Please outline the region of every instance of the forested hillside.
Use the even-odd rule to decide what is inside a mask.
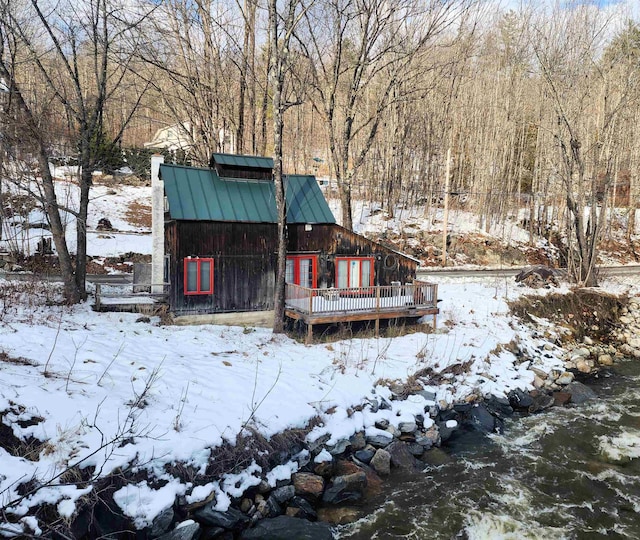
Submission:
[[[420,206],[428,218],[444,205],[463,207],[485,228],[517,218],[534,237],[557,235],[565,250],[567,265],[578,282],[593,284],[593,265],[598,244],[614,228],[623,228],[627,242],[633,247],[639,198],[640,122],[640,23],[636,2],[524,2],[522,6],[476,0],[319,0],[153,1],[89,0],[52,3],[0,1],[0,68],[2,107],[3,182],[21,185],[31,195],[45,202],[57,251],[76,283],[67,282],[67,295],[83,294],[84,226],[78,226],[78,263],[68,259],[56,213],[67,209],[54,199],[48,162],[78,163],[81,197],[73,217],[85,225],[93,169],[112,172],[126,164],[144,176],[151,149],[145,146],[161,128],[173,126],[181,144],[168,158],[206,166],[212,151],[273,155],[282,119],[282,156],[285,171],[328,177],[331,191],[341,200],[342,224],[351,228],[354,199],[379,203],[392,218],[399,206]]]

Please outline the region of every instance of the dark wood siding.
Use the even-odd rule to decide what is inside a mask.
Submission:
[[[256,179],[256,180],[273,181],[273,174],[271,169],[252,168],[248,168],[240,166],[223,165],[221,164],[215,163],[215,169],[219,176],[225,178]]]
[[[170,257],[171,306],[173,311],[179,313],[206,313],[268,310],[273,308],[276,260],[276,226],[272,224],[204,222],[200,221],[174,221],[166,225],[166,249]],[[214,262],[214,295],[184,296],[184,260],[188,257],[212,258]]]
[[[169,263],[171,290],[170,294],[171,310],[179,314],[212,313],[268,310],[273,309],[277,249],[275,224],[190,221],[166,221],[165,226],[166,252],[169,256]],[[310,252],[318,255],[318,287],[335,287],[335,257],[349,256],[374,257],[374,281],[376,285],[390,285],[392,281],[408,282],[414,279],[417,265],[415,261],[335,224],[312,225],[292,224],[288,226],[288,250],[291,254]],[[212,295],[184,295],[184,259],[188,257],[212,258],[214,262],[214,291]]]
[[[292,253],[299,252],[320,252],[318,267],[318,287],[335,287],[335,258],[345,256],[374,257],[374,280],[376,285],[390,285],[392,281],[399,281],[403,283],[414,280],[418,262],[336,224],[315,224],[311,225],[297,224],[290,224],[288,228],[288,251]]]

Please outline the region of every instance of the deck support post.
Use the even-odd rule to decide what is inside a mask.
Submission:
[[[96,287],[95,294],[95,305],[96,311],[100,312],[101,306],[101,285],[102,284],[98,283],[94,286]]]
[[[307,325],[307,333],[305,341],[305,344],[309,345],[312,343],[313,337],[313,324],[309,323]]]
[[[379,336],[380,318],[379,320],[380,308],[380,287],[376,287],[376,309],[375,330],[375,337],[378,338]]]
[[[438,311],[437,307],[438,301],[438,285],[434,283],[432,293],[433,295],[432,300],[432,304],[435,309],[436,307],[436,309],[433,315],[433,331],[435,332],[437,329],[437,317]]]

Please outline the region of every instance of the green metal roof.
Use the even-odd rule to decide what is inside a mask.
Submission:
[[[224,166],[229,166],[247,168],[273,169],[274,165],[273,159],[269,157],[217,153],[213,153],[212,156],[211,161]]]
[[[189,167],[162,164],[160,171],[169,205],[169,212],[172,219],[189,220],[277,223],[277,214],[275,200],[275,190],[273,182],[261,180],[221,178],[214,169]],[[335,219],[314,177],[304,175],[290,175],[285,178],[285,192],[287,204],[287,222],[292,223],[335,223]]]
[[[287,222],[292,223],[335,223],[335,219],[314,176],[308,175],[287,175],[285,178],[285,194],[287,206]]]

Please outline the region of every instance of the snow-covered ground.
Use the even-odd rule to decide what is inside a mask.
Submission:
[[[150,227],[132,225],[126,216],[133,204],[151,207],[151,188],[145,186],[97,185],[92,188],[88,211],[87,254],[92,257],[111,257],[131,252],[145,254],[151,254],[151,241]],[[39,241],[43,238],[51,238],[51,233],[39,225],[48,223],[42,210],[36,208],[25,212],[14,211],[13,216],[3,221],[0,239],[0,252],[12,252],[16,248],[24,254],[31,255],[35,253]],[[56,194],[61,207],[77,210],[79,200],[77,186],[70,181],[57,181],[56,186]],[[62,215],[69,249],[73,254],[76,250],[76,224],[71,215],[63,211]],[[105,231],[97,230],[99,220],[106,217],[111,223],[114,231]],[[9,191],[18,192],[15,188],[4,186],[5,194]]]
[[[88,303],[69,307],[56,305],[57,286],[0,281],[0,415],[16,436],[38,450],[28,458],[14,456],[0,446],[0,507],[34,526],[29,510],[43,501],[55,505],[62,516],[72,516],[78,498],[92,489],[63,483],[59,475],[73,465],[94,466],[99,476],[134,465],[167,482],[157,491],[144,482],[121,489],[114,498],[141,528],[172,503],[177,494],[185,494],[188,502],[202,500],[215,491],[218,508],[224,510],[241,489],[257,484],[260,474],[272,479],[293,473],[295,465],[274,471],[260,471],[257,465],[240,474],[201,486],[185,483],[166,472],[165,464],[184,463],[204,472],[213,449],[225,442],[234,443],[238,434],[248,427],[268,437],[285,429],[303,427],[314,416],[322,420],[308,437],[331,436],[328,445],[361,430],[374,429],[375,418],[365,410],[354,414],[349,410],[373,395],[389,396],[388,381],[402,380],[427,367],[437,373],[454,364],[468,365],[459,375],[449,374],[440,385],[428,388],[442,408],[472,394],[501,396],[513,389],[533,390],[534,375],[529,361],[521,363],[505,344],[517,340],[541,370],[562,369],[561,350],[543,340],[541,334],[520,324],[509,315],[507,301],[527,292],[508,278],[482,279],[438,278],[440,309],[437,333],[418,332],[391,338],[356,338],[307,346],[266,329],[205,325],[184,327],[160,325],[159,318],[139,322],[136,314],[95,313]],[[107,215],[115,228],[133,233],[142,231],[129,225],[124,216],[128,202],[149,198],[148,188],[97,186],[91,208],[92,223]],[[89,236],[89,253],[99,255],[127,252],[150,253],[150,237],[134,233],[108,238],[96,233]],[[391,401],[392,409],[383,413],[393,425],[424,410],[425,398],[416,397],[403,401]],[[30,496],[21,498],[18,486],[33,478],[45,486]],[[639,286],[635,283],[619,281],[607,285],[618,292]],[[21,531],[21,524],[4,524],[5,530]],[[16,291],[25,286],[30,292]]]
[[[46,500],[57,505],[61,515],[72,515],[75,500],[87,490],[57,484],[56,476],[73,464],[94,465],[102,475],[134,463],[169,482],[155,495],[145,483],[127,488],[118,498],[124,510],[142,525],[149,524],[156,514],[172,504],[174,495],[185,493],[195,500],[216,491],[219,507],[224,508],[237,490],[237,479],[194,489],[165,473],[164,464],[182,462],[204,471],[212,448],[235,438],[248,425],[268,437],[287,428],[303,427],[314,415],[322,418],[322,427],[314,428],[311,438],[329,433],[334,441],[373,426],[375,419],[365,414],[348,415],[346,410],[375,393],[387,396],[389,391],[380,381],[401,380],[428,366],[438,372],[453,364],[469,363],[469,369],[432,389],[441,405],[463,399],[471,393],[501,395],[515,388],[532,389],[533,375],[528,362],[518,365],[515,356],[500,345],[516,339],[533,354],[544,342],[509,317],[506,301],[524,292],[507,279],[462,280],[440,279],[441,314],[437,334],[418,333],[392,338],[353,339],[307,346],[266,329],[202,325],[186,327],[160,326],[157,320],[136,323],[137,314],[94,313],[88,304],[71,307],[4,305],[0,323],[0,349],[9,356],[0,361],[0,409],[18,437],[46,442],[34,461],[13,456],[0,448],[0,494],[2,507],[19,500],[11,511],[27,515],[30,507]],[[422,400],[393,402],[388,420],[399,423],[425,406]],[[16,488],[31,477],[52,485],[21,501]],[[537,356],[537,367],[546,371],[563,368],[559,349]],[[247,487],[256,481],[257,470],[249,470],[241,482]],[[28,419],[42,419],[32,426]]]

